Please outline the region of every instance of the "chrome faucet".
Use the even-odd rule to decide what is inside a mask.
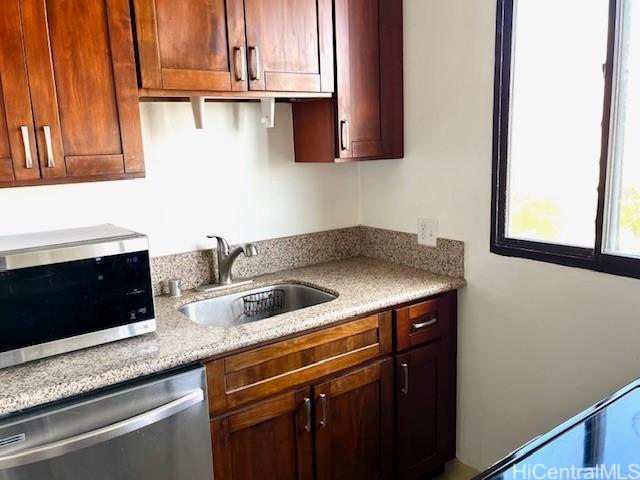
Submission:
[[[238,285],[253,282],[249,280],[238,282],[234,282],[232,274],[232,268],[235,261],[241,253],[248,257],[253,257],[257,255],[258,251],[256,245],[252,243],[243,244],[231,249],[226,240],[221,236],[210,235],[206,238],[217,240],[217,275],[218,283],[214,285],[205,285],[198,288],[199,291],[210,291],[214,289],[233,284]]]

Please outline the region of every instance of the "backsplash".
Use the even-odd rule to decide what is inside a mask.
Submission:
[[[457,277],[464,277],[464,243],[456,240],[439,239],[437,248],[419,245],[415,234],[394,231],[362,226],[352,227],[254,242],[259,250],[258,257],[248,258],[241,255],[234,264],[233,273],[235,278],[253,277],[284,270],[360,256],[376,258],[426,270],[436,274]],[[152,280],[156,294],[162,293],[165,282],[172,278],[180,278],[183,290],[191,289],[203,284],[214,282],[213,273],[216,269],[217,260],[213,250],[205,250],[152,258]]]
[[[361,234],[361,255],[384,260],[426,270],[436,274],[454,277],[464,277],[464,242],[439,238],[435,248],[418,244],[416,234],[362,226],[359,227]]]
[[[233,274],[235,278],[253,277],[269,273],[321,263],[354,257],[360,255],[361,233],[359,226],[253,242],[258,248],[259,255],[250,259],[241,254],[234,263]],[[152,278],[155,292],[158,294],[163,283],[172,278],[181,278],[182,289],[191,289],[203,284],[214,283],[213,272],[217,270],[217,258],[214,249],[152,258]]]

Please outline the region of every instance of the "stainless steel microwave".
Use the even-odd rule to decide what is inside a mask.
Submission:
[[[110,225],[79,229],[0,237],[0,368],[17,365],[29,361],[156,331],[156,327],[147,236]]]

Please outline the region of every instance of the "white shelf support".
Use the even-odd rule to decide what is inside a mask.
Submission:
[[[262,125],[266,128],[274,128],[275,124],[275,98],[260,98],[262,114],[261,120]]]
[[[205,96],[195,96],[190,98],[190,100],[196,129],[204,129],[205,127],[204,111],[205,101]]]
[[[261,108],[261,114],[260,123],[266,128],[274,128],[275,124],[275,98],[260,98]],[[194,121],[196,129],[205,129],[205,96],[192,96],[190,99]]]

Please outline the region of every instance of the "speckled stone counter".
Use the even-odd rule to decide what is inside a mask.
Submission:
[[[157,333],[88,349],[0,371],[0,416],[136,378],[235,350],[326,325],[390,306],[459,288],[465,285],[464,279],[434,275],[426,271],[370,258],[357,257],[349,259],[280,272],[260,277],[251,285],[212,294],[197,294],[189,292],[180,299],[156,298]],[[177,307],[189,302],[240,290],[284,282],[294,282],[312,285],[339,295],[337,300],[236,327],[206,327],[192,322],[177,311]]]

